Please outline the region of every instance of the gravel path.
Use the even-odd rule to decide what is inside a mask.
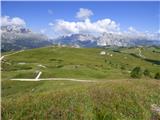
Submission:
[[[145,57],[144,54],[143,56],[141,51],[140,48],[138,48],[139,52],[139,56],[143,58],[145,58]]]
[[[85,80],[79,79],[65,78],[48,78],[34,79],[29,79],[25,78],[27,79],[23,78],[14,78],[16,79],[11,79],[9,80],[23,81],[43,81],[47,80],[56,81],[70,81],[83,82],[98,82],[94,80]]]
[[[15,54],[19,53],[25,50],[20,50],[22,51],[18,51],[10,54],[5,55],[0,57],[0,62],[3,58],[4,60],[4,56],[5,57]]]

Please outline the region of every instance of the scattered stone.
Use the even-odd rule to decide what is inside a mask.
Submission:
[[[34,88],[30,91],[34,92],[35,89]]]
[[[100,54],[101,55],[105,55],[107,53],[105,51],[101,51]]]
[[[151,107],[152,117],[151,115],[151,120],[160,120],[160,106],[156,105],[157,104],[152,104]]]
[[[46,68],[46,66],[39,64],[40,65],[36,65],[43,68]]]

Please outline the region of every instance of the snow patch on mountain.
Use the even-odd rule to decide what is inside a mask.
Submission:
[[[159,34],[150,35],[146,34],[138,33],[136,35],[131,33],[103,33],[103,34],[97,37],[93,36],[94,35],[84,34],[74,34],[66,36],[60,37],[59,38],[54,40],[54,43],[59,43],[63,44],[72,45],[76,44],[81,46],[82,47],[89,47],[106,46],[129,46],[146,45],[148,46],[153,45],[160,45],[160,43]]]

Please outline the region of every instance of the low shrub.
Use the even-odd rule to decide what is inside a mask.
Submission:
[[[143,76],[151,77],[150,71],[147,69],[145,69],[143,73],[145,75]]]
[[[140,67],[135,67],[131,72],[131,77],[134,78],[141,78],[142,74],[142,71]]]
[[[160,73],[158,72],[156,73],[154,78],[160,80]]]

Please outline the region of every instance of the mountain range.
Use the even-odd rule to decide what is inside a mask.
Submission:
[[[2,52],[9,51],[19,50],[24,49],[28,49],[42,47],[47,46],[52,44],[52,43],[48,38],[48,37],[42,34],[32,32],[31,30],[21,27],[6,26],[2,26],[4,27],[1,27],[1,50]]]
[[[158,33],[152,37],[153,36],[147,36],[147,34],[140,34],[134,35],[130,33],[104,33],[98,36],[96,36],[89,34],[73,34],[65,36],[61,36],[57,38],[51,39],[46,36],[46,35],[38,33],[35,33],[30,30],[23,27],[6,26],[2,26],[1,29],[1,52],[19,50],[24,49],[28,49],[42,47],[51,45],[55,44],[68,45],[83,47],[92,47],[111,46],[140,46],[138,45],[145,46],[150,46],[154,45],[156,46],[160,46],[160,34]]]
[[[82,47],[93,47],[110,46],[140,46],[138,45],[145,46],[151,46],[153,45],[158,46],[160,45],[159,34],[157,34],[157,36],[153,38],[149,38],[145,36],[136,36],[136,37],[129,34],[125,34],[107,33],[103,33],[103,34],[97,37],[87,34],[74,34],[67,36],[63,36],[53,40],[53,43],[56,44],[76,45],[78,45]]]

